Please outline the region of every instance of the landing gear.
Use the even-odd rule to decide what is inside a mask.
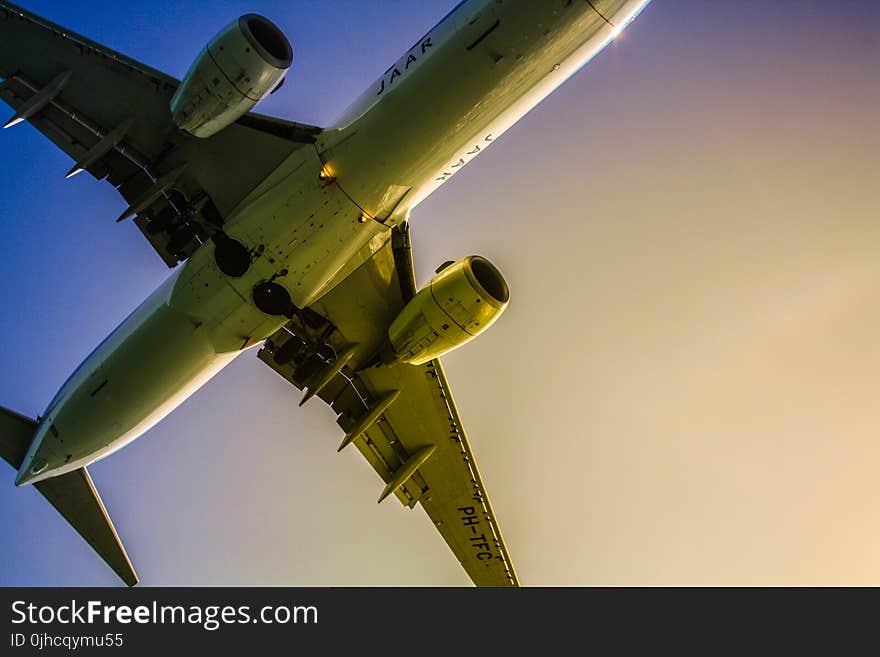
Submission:
[[[215,261],[219,269],[228,276],[238,278],[244,275],[249,269],[251,262],[251,254],[245,245],[233,239],[221,231],[217,231],[212,237],[215,245],[214,255]]]
[[[289,293],[284,287],[277,283],[271,281],[268,281],[257,284],[253,289],[252,294],[252,299],[257,308],[264,313],[271,315],[292,318],[295,310],[295,308]]]

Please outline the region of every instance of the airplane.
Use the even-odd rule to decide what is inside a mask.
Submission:
[[[409,227],[411,211],[609,44],[644,8],[650,0],[464,0],[405,52],[330,127],[320,128],[253,112],[258,102],[281,87],[294,58],[291,43],[267,18],[249,13],[231,22],[209,41],[180,81],[7,2],[0,0],[0,98],[14,109],[4,129],[27,120],[74,160],[67,177],[85,172],[116,187],[127,206],[116,222],[132,221],[173,273],[80,364],[37,419],[0,407],[0,455],[17,471],[16,486],[34,485],[128,586],[139,579],[86,468],[148,431],[237,356],[258,347],[256,356],[303,393],[299,405],[317,397],[332,408],[344,435],[337,449],[357,449],[385,483],[377,501],[393,498],[412,510],[419,503],[476,586],[519,586],[519,581],[439,358],[485,332],[508,307],[511,291],[493,263],[478,254],[441,264],[430,283],[419,289],[414,276]]]

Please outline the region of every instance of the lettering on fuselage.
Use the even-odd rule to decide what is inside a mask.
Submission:
[[[481,144],[477,144],[469,151],[465,153],[465,157],[461,157],[458,161],[449,165],[446,169],[450,169],[452,171],[444,170],[440,177],[434,179],[439,182],[443,182],[452,177],[457,170],[462,167],[485,148],[487,144],[495,140],[492,133],[491,133],[486,136]]]
[[[376,95],[380,96],[408,71],[412,65],[418,62],[420,58],[426,54],[429,49],[433,47],[431,36],[428,35],[410,49],[406,56],[405,63],[397,63],[386,72],[380,83],[380,87]]]

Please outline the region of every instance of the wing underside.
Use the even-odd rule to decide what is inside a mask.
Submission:
[[[515,586],[518,580],[440,362],[436,360],[423,366],[397,365],[361,368],[357,364],[367,362],[382,344],[387,327],[415,290],[407,229],[395,230],[389,243],[334,290],[269,339],[259,355],[272,368],[298,388],[317,395],[335,411],[344,434],[340,448],[357,448],[386,484],[379,497],[394,495],[406,507],[421,505],[473,581],[481,586]]]
[[[178,130],[171,119],[170,102],[179,81],[5,1],[0,4],[0,98],[15,110],[8,124],[27,120],[73,159],[71,169],[53,175],[75,174],[80,169],[114,186],[126,202],[126,210],[119,217],[130,217],[169,267],[189,257],[222,224],[231,211],[273,170],[295,150],[313,142],[320,129],[250,113],[209,139],[198,139]]]

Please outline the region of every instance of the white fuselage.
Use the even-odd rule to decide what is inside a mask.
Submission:
[[[215,263],[213,242],[207,242],[141,305],[81,364],[48,406],[15,483],[23,485],[83,467],[119,449],[154,425],[244,350],[266,339],[287,322],[286,317],[261,313],[251,298],[255,284],[271,280],[285,287],[297,308],[308,307],[378,250],[389,239],[391,228],[407,219],[410,211],[608,44],[649,0],[467,0],[457,7],[385,72],[315,144],[298,149],[228,216],[223,231],[258,255],[242,277],[226,276]]]

